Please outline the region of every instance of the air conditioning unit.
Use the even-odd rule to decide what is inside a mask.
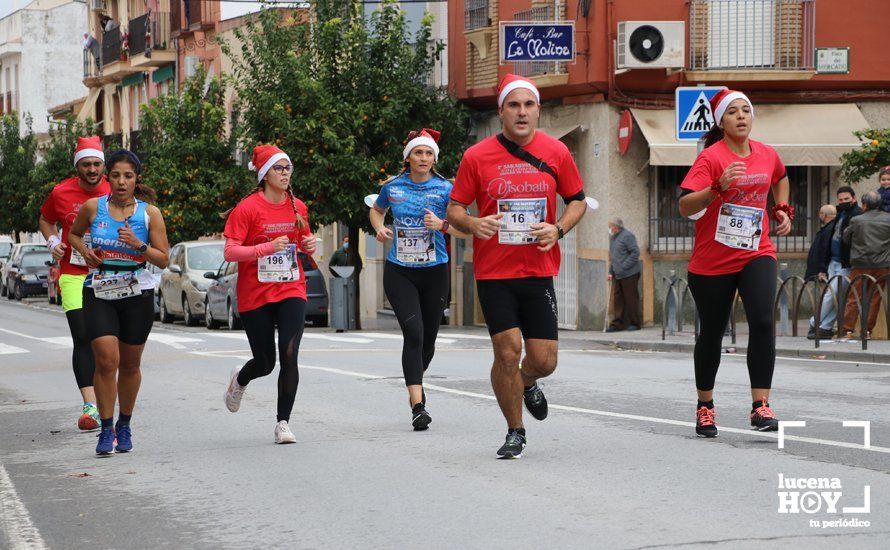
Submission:
[[[199,57],[195,56],[185,56],[185,77],[190,78],[194,76],[197,72],[200,61]]]
[[[685,21],[625,21],[618,23],[618,34],[616,48],[616,68],[621,69],[654,68],[681,68],[685,66]]]
[[[90,0],[89,2],[91,11],[96,11],[107,12],[107,4],[106,0]]]

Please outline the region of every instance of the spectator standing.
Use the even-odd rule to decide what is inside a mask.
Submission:
[[[638,288],[641,269],[639,258],[640,252],[635,235],[624,227],[623,221],[619,218],[613,218],[608,222],[610,238],[610,263],[609,280],[613,281],[611,301],[613,316],[607,332],[615,332],[625,330],[634,331],[639,329],[641,325],[640,312],[640,300]]]
[[[817,277],[819,281],[826,282],[828,278],[829,265],[831,260],[831,243],[834,226],[833,222],[838,214],[835,205],[827,204],[820,207],[819,216],[822,226],[815,236],[810,248],[807,260],[807,269],[804,278],[808,280]],[[830,339],[833,335],[832,322],[826,324],[824,312],[825,306],[824,303],[821,317],[823,321],[820,325],[818,335],[820,339]],[[816,339],[815,317],[811,317],[808,339]],[[827,297],[831,297],[830,292]]]
[[[881,280],[890,273],[890,213],[881,211],[881,196],[875,191],[869,191],[863,195],[862,202],[865,209],[864,213],[852,220],[843,234],[843,242],[850,246],[851,272],[851,282],[861,275],[872,275],[886,290],[886,280]],[[860,303],[864,305],[870,296],[867,325],[866,339],[874,328],[880,308],[881,294],[872,288],[873,284],[865,278],[853,284],[858,293]],[[846,304],[844,318],[844,330],[847,338],[852,338],[857,318],[862,314],[857,306],[856,295],[851,287]]]
[[[890,213],[890,165],[882,167],[879,173],[879,180],[880,186],[877,191],[881,198],[881,210],[884,212]]]

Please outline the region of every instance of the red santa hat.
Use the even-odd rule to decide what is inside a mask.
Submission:
[[[723,88],[710,99],[711,108],[715,123],[722,128],[722,118],[726,110],[732,102],[738,99],[742,99],[749,104],[752,119],[754,116],[754,108],[752,103],[748,97],[742,92],[731,90],[727,88]]]
[[[81,159],[89,157],[95,157],[100,159],[104,162],[105,159],[101,140],[99,136],[90,136],[86,137],[77,137],[77,144],[74,153],[74,164],[76,165]]]
[[[507,74],[499,85],[498,106],[501,106],[508,95],[513,91],[517,89],[526,89],[531,91],[534,95],[539,104],[540,102],[540,94],[534,82],[527,78],[513,74]]]
[[[408,134],[408,142],[403,150],[403,160],[407,160],[410,153],[413,149],[419,146],[427,146],[433,149],[435,161],[438,162],[439,150],[437,143],[440,136],[440,132],[432,129],[423,128],[420,132],[413,131]]]
[[[280,160],[287,159],[290,163],[290,158],[278,147],[270,145],[259,145],[254,148],[252,162],[248,163],[248,168],[252,171],[257,171],[258,182],[262,180],[271,167]]]

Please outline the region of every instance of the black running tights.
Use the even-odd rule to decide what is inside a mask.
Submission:
[[[448,264],[441,264],[431,267],[417,268],[403,267],[391,262],[386,262],[384,270],[384,290],[397,318],[403,334],[402,367],[406,385],[422,385],[423,376],[433,357],[435,350],[435,344],[443,312],[446,306],[449,289]]]
[[[72,364],[77,385],[80,389],[94,386],[93,380],[95,369],[95,363],[87,328],[87,323],[83,308],[66,311],[66,316],[73,342]]]
[[[256,309],[239,313],[254,357],[242,367],[238,377],[238,383],[245,387],[251,380],[269,375],[273,371],[276,361],[275,336],[275,326],[278,325],[278,350],[280,358],[280,369],[278,383],[277,420],[289,421],[296,395],[299,381],[298,362],[298,354],[305,323],[306,300],[299,298],[289,298],[278,302],[268,303]]]
[[[773,310],[776,293],[777,264],[775,259],[763,256],[750,261],[739,273],[711,276],[688,273],[689,287],[693,295],[700,320],[700,332],[694,351],[695,374],[697,390],[712,391],[721,359],[721,346],[735,294],[737,289],[743,304],[750,333],[748,342],[747,363],[751,388],[771,388],[775,362],[775,332]]]

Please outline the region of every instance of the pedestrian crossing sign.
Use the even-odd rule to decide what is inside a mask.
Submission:
[[[722,90],[723,86],[713,86],[709,87],[698,86],[694,87],[677,87],[675,93],[676,138],[681,141],[696,141],[703,137],[714,124],[713,114],[711,112],[710,100],[718,91]]]

